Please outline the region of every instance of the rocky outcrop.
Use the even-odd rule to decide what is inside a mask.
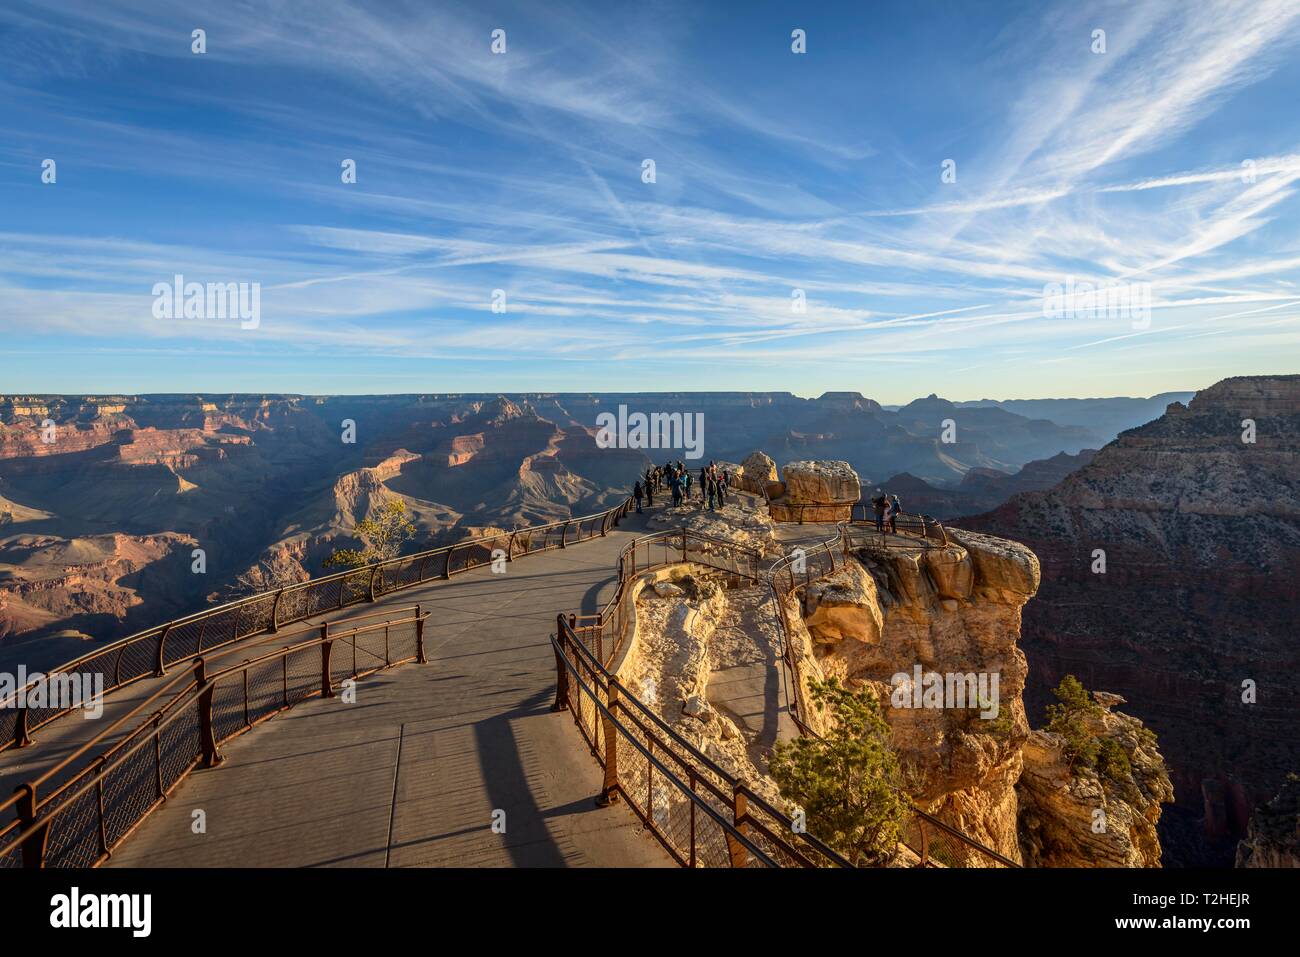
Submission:
[[[793,504],[857,503],[861,496],[861,485],[857,474],[847,461],[797,461],[788,463],[782,469],[786,499]]]
[[[1132,701],[1132,711],[1158,734],[1178,799],[1160,820],[1167,862],[1223,866],[1229,863],[1254,806],[1274,794],[1288,771],[1300,766],[1300,687],[1289,677],[1300,671],[1294,623],[1300,616],[1300,375],[1228,379],[1198,393],[1187,406],[1174,402],[1160,419],[1122,434],[1082,468],[1048,491],[1023,494],[994,511],[960,524],[1026,542],[1042,561],[1043,584],[1037,599],[1025,610],[1023,644],[1032,668],[1026,699],[1035,714],[1050,700],[1049,692],[1065,674],[1075,674],[1085,686],[1111,689]]]
[[[1015,784],[1020,774],[1020,747],[1028,733],[1021,695],[1028,666],[1016,644],[1021,608],[1037,588],[1037,562],[1028,550],[1009,542],[972,534],[943,549],[867,549],[831,575],[810,584],[804,591],[803,622],[811,637],[816,666],[822,676],[839,678],[851,687],[870,687],[886,707],[894,745],[910,776],[912,795],[920,806],[1014,860],[1019,857]],[[937,675],[941,688],[950,685],[955,694],[939,699],[926,698],[921,688],[934,681]]]
[[[792,645],[803,667],[817,677],[835,677],[853,687],[870,688],[883,703],[894,746],[908,773],[912,795],[920,806],[1009,858],[1034,866],[1159,866],[1160,844],[1154,828],[1173,792],[1152,737],[1136,719],[1107,710],[1123,699],[1099,692],[1095,732],[1120,743],[1131,769],[1115,780],[1092,773],[1071,773],[1055,735],[1030,730],[1022,700],[1028,664],[1017,644],[1022,608],[1039,588],[1039,565],[1033,553],[1016,542],[950,528],[951,544],[943,548],[863,549],[854,561],[807,585],[788,608],[795,625]],[[1103,807],[1111,832],[1095,837],[1079,829],[1081,821],[1093,826],[1092,808]]]
[[[1235,866],[1245,868],[1300,868],[1300,775],[1289,774],[1278,794],[1270,801],[1256,810],[1249,823],[1246,836],[1237,846]]]
[[[761,496],[766,494],[768,487],[779,480],[777,468],[773,460],[762,451],[754,451],[745,458],[738,473],[738,480],[742,490]]]
[[[856,473],[848,463],[843,461],[795,461],[784,466],[782,482],[768,486],[769,511],[776,521],[806,523],[846,521],[850,516],[851,506],[859,500],[861,493],[861,483]]]
[[[1125,758],[1097,769],[1072,767],[1061,736],[1045,730],[1034,730],[1022,748],[1023,770],[1016,787],[1020,805],[1020,832],[1025,866],[1121,867],[1134,868],[1161,866],[1161,847],[1156,828],[1164,804],[1173,800],[1173,789],[1153,737],[1136,718],[1110,710],[1124,700],[1117,695],[1094,693],[1098,708],[1081,720],[1098,739],[1117,742]]]

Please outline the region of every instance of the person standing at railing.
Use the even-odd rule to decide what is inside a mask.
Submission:
[[[717,495],[719,507],[725,506],[725,491],[730,479],[729,473],[724,469],[719,472],[717,484]]]
[[[635,500],[637,513],[642,513],[642,502],[644,493],[642,484],[639,480],[634,484],[633,496]]]
[[[890,533],[897,534],[897,517],[901,512],[901,504],[897,495],[893,495],[890,500],[888,512],[888,521]]]
[[[883,535],[885,524],[885,514],[888,501],[887,493],[881,492],[872,500],[872,504],[878,533]]]
[[[692,477],[689,470],[683,470],[682,474],[684,486],[684,496],[685,500],[689,501],[692,482]]]

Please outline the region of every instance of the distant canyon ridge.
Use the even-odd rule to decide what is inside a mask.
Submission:
[[[635,412],[700,413],[704,459],[738,460],[760,448],[777,460],[842,459],[854,465],[868,490],[879,485],[902,496],[907,508],[943,517],[995,508],[1015,492],[1050,487],[1122,430],[1146,422],[1189,393],[1138,399],[949,402],[935,396],[888,409],[858,393],[829,393],[811,400],[784,393],[679,393],[327,396],[272,395],[0,396],[0,661],[48,667],[104,641],[203,606],[205,602],[316,575],[333,549],[355,545],[351,529],[384,499],[401,498],[418,530],[410,549],[440,545],[483,529],[542,523],[600,510],[622,499],[645,466],[681,455],[668,451],[597,447],[597,420],[622,405]],[[202,547],[207,572],[193,574],[191,554]]]

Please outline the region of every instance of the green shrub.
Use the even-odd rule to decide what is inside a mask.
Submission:
[[[1087,727],[1086,718],[1100,711],[1102,707],[1092,700],[1080,682],[1073,675],[1066,675],[1054,691],[1059,703],[1047,707],[1048,724],[1047,730],[1062,737],[1064,751],[1068,759],[1071,772],[1081,768],[1091,769],[1095,767],[1100,751],[1097,735]]]
[[[902,789],[902,770],[889,742],[890,731],[876,696],[870,692],[854,692],[841,686],[837,679],[810,683],[810,699],[819,712],[829,710],[833,725],[825,737],[808,736],[776,744],[768,769],[785,799],[804,810],[808,831],[857,864],[877,865],[886,862],[895,854],[903,821],[911,805]]]

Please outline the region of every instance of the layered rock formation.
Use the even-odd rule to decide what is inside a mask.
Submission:
[[[768,487],[779,481],[776,465],[771,458],[761,451],[755,451],[745,458],[737,474],[740,486],[743,490],[759,496],[767,495]]]
[[[1044,730],[1033,730],[1022,748],[1023,770],[1016,787],[1019,803],[1021,841],[1025,866],[1160,867],[1162,850],[1156,829],[1164,804],[1173,801],[1173,789],[1153,735],[1136,718],[1110,710],[1124,701],[1119,695],[1093,693],[1099,708],[1082,719],[1086,728],[1100,739],[1117,742],[1126,759],[1102,770],[1071,766],[1061,735]]]
[[[868,549],[832,574],[806,587],[801,617],[812,644],[812,666],[821,676],[838,678],[852,687],[870,687],[886,707],[895,748],[912,776],[913,797],[925,809],[1010,858],[1019,859],[1015,784],[1021,772],[1020,748],[1029,732],[1021,698],[1027,667],[1017,644],[1021,608],[1038,587],[1038,565],[1032,553],[1014,543],[967,533],[943,549]],[[927,675],[937,675],[962,698],[934,701],[921,694]]]
[[[809,522],[837,522],[849,519],[852,505],[858,502],[861,496],[861,484],[857,474],[847,461],[798,461],[787,463],[782,470],[782,482],[768,485],[769,511],[777,521]]]
[[[1300,868],[1300,775],[1289,774],[1278,794],[1270,801],[1256,810],[1249,823],[1246,836],[1237,846],[1235,863],[1238,868]]]
[[[1300,612],[1300,375],[1228,379],[1197,394],[1187,407],[1175,402],[1159,420],[1125,433],[1052,490],[1016,496],[1002,508],[961,523],[1026,542],[1042,561],[1043,583],[1038,597],[1025,612],[1023,643],[1031,668],[1027,697],[1032,710],[1040,709],[1063,674],[1076,674],[1085,685],[1116,691],[1129,699],[1132,712],[1158,733],[1178,798],[1160,822],[1167,863],[1227,865],[1255,805],[1275,794],[1286,773],[1300,766],[1300,689],[1292,677],[1300,671],[1294,624]]]

